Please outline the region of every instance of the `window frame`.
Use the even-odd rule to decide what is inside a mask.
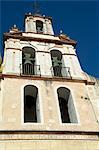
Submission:
[[[24,125],[31,125],[29,126],[34,125],[38,126],[36,125],[42,125],[44,122],[43,113],[42,100],[41,94],[40,90],[41,92],[39,85],[33,84],[35,83],[32,84],[29,82],[21,86],[21,94],[20,92],[21,96],[21,124]],[[34,86],[38,88],[38,93],[39,101],[40,115],[40,122],[24,122],[24,87],[26,86],[29,85]]]
[[[36,33],[41,34],[45,33],[44,32],[44,26],[43,21],[39,20],[36,20]],[[38,24],[41,23],[41,28],[43,29],[39,32],[38,33],[37,26],[38,28],[37,24]],[[40,27],[40,26],[39,25],[39,27]]]
[[[54,89],[55,97],[58,114],[58,117],[60,125],[64,126],[71,125],[80,125],[81,124],[80,121],[80,117],[78,111],[76,102],[73,90],[67,85],[67,86],[60,84],[62,85],[55,86]],[[61,87],[69,89],[72,97],[74,106],[77,119],[77,123],[71,123],[73,122],[69,123],[63,123],[61,118],[61,114],[59,104],[58,96],[57,92],[58,88],[60,88]]]

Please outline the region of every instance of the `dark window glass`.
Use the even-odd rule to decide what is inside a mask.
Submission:
[[[70,123],[70,117],[69,113],[68,102],[70,94],[70,90],[66,88],[62,87],[60,89],[59,87],[57,91],[58,95],[59,105],[61,116],[62,123]]]
[[[57,76],[62,77],[62,53],[60,51],[56,50],[52,50],[51,53],[52,66],[54,74],[54,76]]]
[[[37,87],[31,85],[27,85],[26,87],[25,85],[24,92],[24,122],[37,122],[37,99],[38,91]]]
[[[35,50],[33,48],[29,47],[24,47],[22,50],[22,73],[26,75],[34,75],[35,73]]]
[[[36,22],[36,29],[37,33],[43,33],[43,22],[38,20]]]

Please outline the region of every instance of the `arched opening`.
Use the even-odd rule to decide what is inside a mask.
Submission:
[[[43,22],[39,20],[36,20],[36,29],[37,33],[43,33]]]
[[[27,122],[40,122],[39,105],[38,92],[38,88],[32,85],[28,85],[24,87],[24,120],[25,124]]]
[[[22,73],[26,75],[34,75],[35,73],[35,50],[33,48],[29,47],[23,47],[22,50]]]
[[[62,123],[77,123],[77,119],[74,105],[70,90],[64,87],[61,87],[57,89],[58,98],[59,102],[59,105],[61,117]]]
[[[62,77],[62,53],[60,51],[56,50],[52,50],[51,53],[52,66],[53,68],[54,76],[57,76]]]

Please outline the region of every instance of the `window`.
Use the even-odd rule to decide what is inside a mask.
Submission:
[[[65,67],[66,64],[64,64],[63,56],[61,52],[58,50],[51,50],[51,57],[52,65],[51,69],[52,75],[59,77],[67,77],[71,78],[70,68],[69,67]]]
[[[37,33],[43,33],[43,22],[38,20],[36,22],[36,29]]]
[[[51,53],[52,67],[53,68],[54,76],[58,76],[61,77],[62,75],[62,53],[60,51],[56,50],[52,50]]]
[[[33,48],[29,47],[24,47],[22,50],[22,73],[26,75],[34,75],[35,73],[35,50]]]
[[[39,103],[38,92],[38,88],[36,86],[30,85],[28,85],[24,87],[24,123],[35,122],[40,122],[40,114]]]
[[[77,119],[74,105],[72,97],[70,90],[64,87],[61,87],[57,89],[58,98],[60,111],[62,123],[77,123]]]

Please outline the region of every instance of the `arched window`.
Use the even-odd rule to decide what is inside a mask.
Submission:
[[[43,33],[43,22],[39,20],[37,20],[36,23],[36,29],[37,33]]]
[[[26,75],[34,75],[35,73],[35,50],[33,48],[29,47],[23,47],[22,52],[22,73]]]
[[[60,51],[56,50],[52,50],[51,53],[52,66],[54,74],[54,76],[57,76],[62,77],[62,53]]]
[[[70,90],[64,87],[61,87],[57,89],[58,98],[59,102],[59,105],[61,117],[62,123],[77,123],[77,118],[74,105]]]
[[[30,85],[28,85],[24,87],[24,120],[25,124],[27,121],[28,123],[31,122],[40,122],[40,114],[39,103],[38,92],[38,88],[36,86]]]

